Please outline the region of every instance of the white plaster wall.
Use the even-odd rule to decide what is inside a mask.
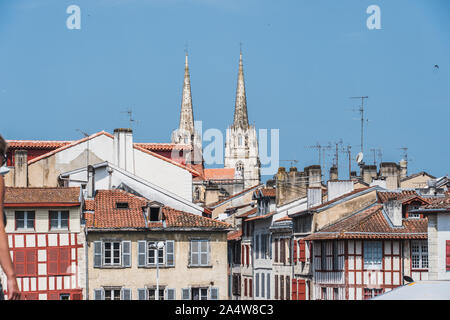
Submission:
[[[104,135],[99,135],[99,136],[61,151],[55,154],[57,164],[68,164],[76,158],[80,156],[87,148],[102,160],[112,162],[113,160],[113,140],[111,137]]]
[[[439,214],[437,217],[437,236],[438,250],[437,254],[438,266],[437,265],[438,273],[438,280],[450,280],[450,271],[446,271],[446,240],[450,240],[450,214]]]

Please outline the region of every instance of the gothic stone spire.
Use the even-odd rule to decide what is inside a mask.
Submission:
[[[180,121],[179,130],[188,132],[192,134],[194,133],[194,122],[192,102],[190,79],[188,63],[188,56],[186,52],[185,63],[185,70],[183,87],[181,108]]]
[[[239,68],[236,95],[235,110],[233,127],[239,127],[245,129],[249,127],[248,119],[247,106],[245,88],[242,57],[242,52],[241,50],[240,55]]]

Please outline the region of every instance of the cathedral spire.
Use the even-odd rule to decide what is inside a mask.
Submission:
[[[190,80],[188,61],[188,55],[186,51],[185,60],[185,70],[183,87],[181,108],[180,121],[179,129],[188,133],[193,134],[194,130],[194,120],[193,113],[192,100]]]
[[[245,88],[244,75],[243,70],[242,51],[241,49],[240,54],[239,68],[236,94],[235,111],[234,116],[234,120],[233,127],[248,128],[249,126],[248,119],[247,106]]]

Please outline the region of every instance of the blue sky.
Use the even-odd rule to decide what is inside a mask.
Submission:
[[[172,130],[178,126],[183,76],[184,48],[188,44],[195,119],[203,121],[203,129],[218,128],[224,132],[233,119],[240,42],[243,43],[244,62],[249,118],[259,128],[280,128],[280,159],[297,159],[299,168],[318,163],[317,151],[306,148],[318,142],[325,144],[341,139],[355,151],[359,151],[360,125],[356,109],[360,103],[348,97],[367,95],[366,114],[369,120],[365,136],[366,163],[373,162],[370,148],[382,148],[383,161],[399,161],[402,154],[400,147],[408,147],[410,173],[424,170],[436,176],[447,175],[450,155],[448,121],[450,114],[450,2],[446,0],[342,0],[274,1],[252,0],[70,0],[0,0],[0,83],[1,133],[8,139],[46,139],[61,140],[82,138],[77,128],[89,133],[129,126],[125,110],[131,107],[139,122],[134,128],[136,142],[169,142]],[[73,3],[81,8],[81,30],[66,29],[66,8]],[[374,3],[381,8],[381,30],[368,30],[366,8]],[[347,177],[348,165],[344,154],[340,154],[341,177]],[[330,154],[325,165],[330,166],[332,158]]]

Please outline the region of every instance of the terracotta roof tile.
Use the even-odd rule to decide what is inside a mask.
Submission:
[[[208,169],[204,169],[204,176],[205,180],[230,180],[235,179],[235,169],[233,168],[206,168]]]
[[[275,198],[276,196],[276,189],[274,188],[263,188],[261,189],[260,190],[260,191],[264,197],[270,197]]]
[[[417,192],[413,190],[403,190],[398,192],[394,191],[378,191],[377,194],[379,202],[382,203],[386,202],[390,200],[402,200],[409,197],[414,196],[418,196]]]
[[[135,146],[138,146],[143,148],[147,150],[155,152],[156,151],[163,151],[182,150],[190,150],[192,146],[188,145],[184,145],[169,143],[134,143]]]
[[[72,143],[72,141],[55,141],[35,140],[7,140],[9,150],[10,149],[55,149],[63,146]]]
[[[246,212],[236,216],[236,218],[245,218],[252,214],[256,213],[257,212],[257,208],[256,207]]]
[[[246,218],[245,221],[250,221],[263,219],[268,218],[272,216],[277,212],[275,211],[268,213],[264,215],[262,215]]]
[[[227,239],[228,241],[237,240],[241,239],[242,235],[242,229],[239,229],[241,230],[233,231],[229,232],[227,236]]]
[[[71,188],[61,187],[48,188],[42,187],[5,187],[5,196],[4,200],[5,206],[12,206],[20,204],[34,204],[38,205],[49,204],[62,204],[79,205],[80,203],[79,199],[80,191],[80,187],[69,187]]]
[[[290,221],[293,219],[288,216],[284,216],[286,217],[283,217],[279,219],[278,219],[274,222],[279,222]]]
[[[338,239],[358,239],[356,238],[366,239],[427,239],[427,219],[402,219],[402,227],[392,227],[382,211],[383,204],[376,204],[371,207],[358,213],[354,214],[316,232],[305,238],[307,240]]]
[[[437,198],[431,200],[429,204],[427,205],[422,206],[421,209],[427,209],[438,210],[442,209],[442,210],[446,211],[450,210],[450,194],[447,193],[445,197],[441,197]]]
[[[93,205],[94,213],[86,213],[86,219],[87,227],[95,229],[114,229],[129,228],[146,229],[143,209],[150,201],[142,197],[136,196],[121,190],[98,190]],[[150,222],[147,228],[204,228],[227,229],[231,225],[213,219],[173,209],[174,208],[166,207],[162,207],[163,222]],[[117,202],[128,203],[128,208],[120,209],[116,207]],[[92,208],[92,203],[87,203],[85,208]]]

